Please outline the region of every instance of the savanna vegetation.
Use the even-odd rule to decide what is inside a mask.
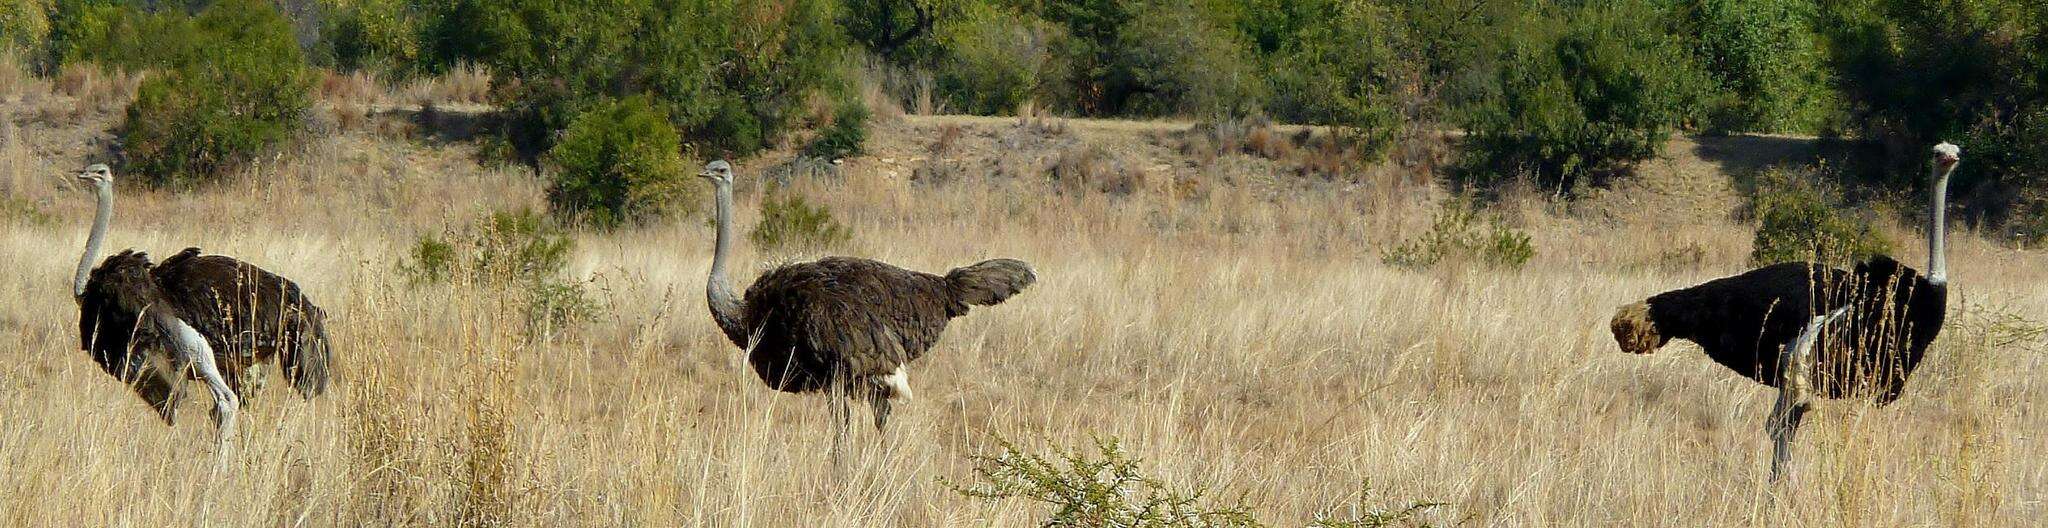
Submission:
[[[2042,418],[2024,405],[2045,397],[2041,244],[2048,222],[2048,2],[2010,0],[0,0],[0,269],[29,270],[0,282],[0,345],[26,353],[1,367],[1,515],[17,524],[616,525],[1189,526],[1696,525],[2019,525],[2042,516]],[[1680,354],[1621,359],[1602,333],[1613,304],[1762,263],[1918,252],[1928,145],[1962,143],[1965,158],[1951,185],[1959,298],[1951,326],[1906,399],[1884,411],[1822,411],[1799,493],[1774,492],[1750,464],[1763,449],[1757,388]],[[114,243],[164,254],[195,244],[287,271],[333,311],[342,362],[332,398],[301,404],[274,391],[250,406],[247,453],[226,481],[189,456],[210,430],[155,422],[77,354],[63,281],[91,206],[53,175],[82,161],[108,161],[124,181]],[[891,433],[864,432],[848,478],[830,472],[817,402],[764,390],[701,312],[709,200],[694,172],[711,158],[736,161],[743,260],[755,268],[828,253],[870,256],[933,272],[982,256],[1025,256],[1044,280],[1018,302],[963,321],[915,374],[921,397]],[[1716,182],[1648,201],[1644,186]]]

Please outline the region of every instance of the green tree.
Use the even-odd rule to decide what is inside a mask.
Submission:
[[[1815,5],[1809,0],[1694,0],[1688,8],[1690,21],[1697,35],[1699,53],[1720,89],[1710,109],[1709,124],[1716,129],[1732,131],[1803,132],[1820,131],[1834,115],[1835,106],[1819,37],[1813,28]]]
[[[1502,53],[1488,94],[1460,117],[1467,132],[1465,160],[1459,170],[1462,182],[1488,185],[1525,174],[1541,184],[1570,194],[1581,183],[1617,174],[1656,154],[1670,133],[1695,114],[1706,78],[1680,40],[1669,33],[1666,14],[1652,3],[1623,1],[1524,20]]]
[[[150,31],[154,51],[133,53],[125,59],[159,71],[143,82],[119,132],[130,169],[160,184],[187,184],[222,176],[289,139],[302,127],[301,116],[310,104],[311,75],[288,21],[264,0],[219,0],[191,19],[175,13],[122,18]]]

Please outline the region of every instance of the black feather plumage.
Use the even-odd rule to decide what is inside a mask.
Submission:
[[[1673,338],[1697,342],[1715,362],[1767,386],[1779,387],[1784,379],[1780,360],[1781,348],[1795,338],[1813,317],[1849,305],[1847,330],[1825,334],[1816,350],[1815,390],[1824,397],[1871,396],[1881,405],[1895,400],[1945,322],[1946,285],[1929,281],[1916,270],[1881,255],[1848,271],[1807,263],[1782,263],[1650,297],[1645,303],[1656,342],[1646,344],[1650,350]],[[1632,325],[1618,315],[1615,326],[1618,341],[1630,349],[1624,330]]]

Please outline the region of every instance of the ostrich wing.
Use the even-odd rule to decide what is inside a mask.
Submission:
[[[153,265],[146,254],[128,250],[106,259],[90,273],[85,293],[81,297],[79,326],[81,345],[104,371],[127,384],[167,422],[173,421],[176,400],[182,385],[174,372],[167,371],[151,354],[167,352],[165,337],[144,316],[148,310],[177,310],[165,302],[150,275]]]
[[[292,374],[293,385],[309,396],[324,390],[328,360],[324,334],[324,313],[307,299],[298,286],[290,280],[234,258],[218,255],[201,255],[199,248],[188,248],[159,264],[153,275],[172,303],[189,316],[185,319],[207,338],[224,364],[239,365],[280,354],[284,369]],[[238,372],[241,367],[230,367],[226,372]]]
[[[953,299],[941,277],[903,269],[871,260],[836,257],[785,266],[766,274],[746,292],[747,324],[762,329],[761,346],[771,350],[792,345],[840,357],[853,375],[887,374],[897,366],[916,359],[935,343],[950,318],[965,313],[965,306]]]

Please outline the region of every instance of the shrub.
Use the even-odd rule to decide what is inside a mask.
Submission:
[[[1944,140],[1962,143],[1966,157],[1951,181],[1952,195],[1972,198],[1958,201],[1964,220],[1997,226],[2015,205],[2014,199],[2048,189],[2048,149],[2040,139],[2048,126],[2048,50],[2048,3],[2033,1],[1972,0],[1932,3],[1921,0],[1871,0],[1854,2],[1822,2],[1819,27],[1828,42],[1844,100],[1852,103],[1850,121],[1856,135],[1886,146],[1884,159],[1864,174],[1901,188],[1923,182],[1928,146]]]
[[[1192,115],[1211,116],[1240,114],[1258,108],[1265,95],[1265,87],[1241,35],[1206,18],[1196,4],[1187,0],[1160,0],[1140,4],[1132,19],[1120,31],[1111,88],[1117,92],[1116,113],[1140,115]]]
[[[1541,185],[1569,193],[1582,181],[1613,175],[1658,152],[1670,132],[1692,114],[1705,79],[1679,40],[1666,34],[1658,8],[1637,2],[1620,2],[1568,12],[1565,21],[1542,17],[1526,21],[1518,35],[1510,36],[1488,94],[1460,117],[1469,133],[1458,174],[1464,183],[1489,187],[1527,174]]]
[[[1217,505],[1205,489],[1182,489],[1143,473],[1139,461],[1127,456],[1116,439],[1096,439],[1094,453],[1080,451],[1060,452],[1048,457],[1024,451],[1009,441],[997,438],[1003,452],[995,456],[973,455],[976,483],[968,486],[952,485],[956,492],[971,498],[989,500],[1023,499],[1052,506],[1053,510],[1039,525],[1044,526],[1166,528],[1261,527],[1242,502]]]
[[[1377,158],[1385,152],[1404,123],[1392,96],[1398,84],[1419,73],[1396,56],[1388,10],[1370,3],[1326,2],[1290,2],[1294,18],[1301,21],[1301,27],[1283,39],[1270,67],[1273,99],[1267,103],[1267,111],[1284,122],[1339,126],[1367,158]]]
[[[856,101],[841,101],[835,110],[831,122],[820,131],[818,136],[805,149],[805,155],[826,159],[836,159],[860,155],[864,150],[870,113],[866,106]]]
[[[1820,130],[1835,112],[1819,36],[1813,31],[1814,3],[1803,0],[1699,0],[1688,7],[1705,67],[1718,85],[1719,94],[1708,110],[1710,127],[1723,131],[1812,132]]]
[[[934,81],[937,90],[953,107],[965,113],[986,115],[1012,112],[1038,95],[1047,72],[1053,69],[1052,43],[1062,36],[1058,29],[1041,19],[980,3],[972,3],[956,21],[942,20],[936,32],[947,54],[938,60]]]
[[[144,25],[181,26],[180,32],[147,34],[163,38],[147,66],[164,70],[142,82],[119,133],[130,169],[157,184],[186,184],[220,177],[289,139],[303,126],[301,116],[310,105],[311,73],[306,67],[289,22],[262,0],[221,0],[187,22],[176,21],[177,15],[153,15]]]
[[[33,56],[32,52],[40,52],[50,30],[48,15],[50,8],[50,0],[0,0],[0,53],[18,53]]]
[[[764,148],[790,125],[812,93],[844,83],[845,37],[836,24],[836,3],[826,0],[791,0],[780,2],[609,0],[586,2],[530,2],[518,0],[476,0],[459,4],[434,31],[441,40],[472,43],[458,60],[475,59],[505,80],[496,91],[500,104],[511,110],[514,145],[528,155],[546,151],[571,118],[604,99],[644,94],[666,113],[675,129],[704,149],[739,156]]]
[[[662,215],[696,201],[684,199],[692,194],[679,152],[681,148],[678,134],[670,125],[667,116],[646,97],[635,97],[600,103],[576,118],[546,157],[552,174],[547,198],[558,216],[576,219],[603,229]]]
[[[1387,264],[1411,268],[1428,268],[1446,260],[1476,260],[1492,267],[1519,269],[1534,257],[1535,249],[1530,236],[1507,225],[1497,217],[1482,219],[1478,211],[1467,200],[1453,200],[1445,203],[1435,218],[1429,231],[1384,251],[1382,257]]]
[[[834,247],[851,239],[851,231],[833,217],[829,209],[822,205],[814,205],[798,194],[772,192],[763,204],[761,220],[748,235],[756,246],[771,251],[790,249],[818,249]]]
[[[573,248],[573,240],[563,231],[532,210],[496,212],[482,221],[442,235],[421,237],[415,244],[406,262],[400,263],[400,270],[412,285],[436,284],[456,280],[498,289],[515,295],[526,310],[529,325],[535,328],[557,327],[592,317],[598,308],[585,294],[583,284],[563,277]]]
[[[325,60],[335,68],[346,71],[370,71],[392,74],[397,77],[407,77],[442,71],[423,44],[426,23],[433,13],[426,11],[420,3],[397,0],[357,0],[342,2],[327,0],[336,4],[327,10],[321,48]]]
[[[1876,230],[1867,215],[1850,215],[1836,192],[1824,186],[1817,174],[1773,170],[1759,177],[1751,208],[1757,220],[1751,260],[1758,265],[1782,262],[1807,261],[1839,266],[1889,252],[1893,243]]]

